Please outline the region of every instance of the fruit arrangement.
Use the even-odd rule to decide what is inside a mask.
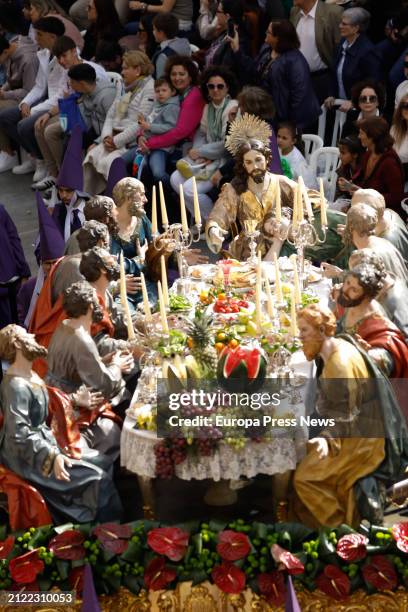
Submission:
[[[266,377],[267,360],[263,351],[257,347],[239,346],[235,348],[225,347],[220,354],[217,371],[217,378],[222,387],[228,390],[237,392],[242,391],[253,392],[261,387]]]
[[[216,301],[213,306],[213,312],[219,314],[238,314],[244,310],[248,310],[250,304],[247,300],[232,298],[228,298],[223,294],[219,294]]]

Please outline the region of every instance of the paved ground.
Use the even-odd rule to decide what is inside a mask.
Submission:
[[[33,251],[33,245],[38,231],[38,227],[35,197],[34,193],[30,188],[32,181],[32,174],[20,176],[13,175],[11,171],[0,174],[0,202],[4,205],[11,216],[19,232],[27,260],[31,268],[31,272],[35,275],[37,268]],[[0,246],[0,257],[1,255],[1,244]]]

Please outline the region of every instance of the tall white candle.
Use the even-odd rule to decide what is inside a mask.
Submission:
[[[161,277],[162,289],[164,301],[165,306],[168,307],[169,305],[168,283],[167,279],[166,264],[164,255],[162,255],[160,259],[161,261]]]
[[[272,296],[270,284],[267,271],[265,268],[263,271],[264,282],[266,291],[267,299],[267,310],[270,321],[271,320],[275,317],[275,313]]]
[[[294,280],[294,291],[296,304],[300,304],[301,302],[301,295],[299,278],[298,273],[298,264],[297,255],[293,253],[290,257],[293,266]]]
[[[304,182],[303,177],[300,176],[299,179],[301,186],[302,193],[304,197],[306,208],[307,213],[309,221],[313,219],[314,217],[311,202]]]
[[[150,322],[152,321],[152,315],[148,297],[148,294],[145,279],[143,272],[140,273],[141,280],[142,296],[143,300],[143,304],[145,316],[147,321]]]
[[[162,182],[160,180],[159,185],[160,204],[161,212],[162,224],[163,226],[167,226],[169,225],[166,207]]]
[[[183,186],[184,185],[180,184],[180,206],[181,218],[182,230],[184,234],[188,234],[188,227],[186,210],[184,196]]]
[[[302,185],[303,179],[299,175],[298,182],[298,213],[297,211],[298,218],[298,222],[300,222],[304,220],[303,196],[303,192]]]
[[[298,214],[299,202],[299,187],[297,183],[296,185],[293,189],[293,206],[292,221],[292,225],[294,229],[296,229],[298,225],[298,218],[299,212]]]
[[[153,186],[152,193],[152,216],[151,220],[152,224],[152,233],[157,235],[158,231],[157,211],[156,192],[156,186]]]
[[[320,185],[320,199],[321,221],[321,225],[327,227],[328,224],[327,219],[327,212],[326,201],[324,193],[324,189],[323,180],[322,178],[319,179]]]
[[[195,224],[197,225],[201,225],[201,217],[199,201],[197,186],[195,176],[192,177],[193,191],[194,215],[195,219]]]
[[[281,284],[280,272],[279,268],[279,264],[276,253],[274,253],[275,278],[275,292],[276,300],[279,304],[283,302],[283,296]]]
[[[125,272],[123,250],[120,255],[120,296],[121,302],[125,317],[127,327],[128,335],[128,340],[135,340],[135,333],[131,316],[130,312],[129,305],[127,298],[126,279]]]
[[[169,332],[168,324],[167,319],[166,312],[163,295],[161,283],[162,282],[158,281],[158,297],[160,314],[163,332],[166,334],[170,333]]]
[[[260,252],[258,252],[256,272],[256,287],[255,298],[256,308],[255,313],[256,319],[257,333],[261,335],[262,329],[262,311],[261,313],[262,305],[261,299],[262,281],[262,277],[261,256]]]
[[[297,324],[296,304],[295,299],[294,289],[292,289],[291,296],[291,310],[290,329],[290,333],[292,337],[296,337],[298,335]]]
[[[276,195],[275,206],[275,213],[276,221],[281,222],[282,215],[281,210],[281,195],[280,182],[278,176],[277,179]]]

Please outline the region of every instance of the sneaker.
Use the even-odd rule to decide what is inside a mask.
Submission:
[[[35,168],[35,166],[34,162],[30,159],[26,159],[26,160],[21,163],[21,164],[14,166],[12,170],[13,174],[19,175],[28,174],[34,172]]]
[[[193,176],[193,172],[191,166],[191,165],[188,161],[184,159],[181,159],[177,161],[176,166],[177,169],[183,177],[183,178],[188,179],[192,177]]]
[[[35,190],[43,191],[49,189],[50,189],[56,184],[56,180],[54,177],[50,176],[46,176],[44,179],[33,183],[31,186],[32,189]]]
[[[18,158],[17,154],[11,155],[8,154],[4,152],[0,152],[0,173],[5,172],[13,168],[18,162]]]
[[[33,177],[33,181],[34,183],[42,181],[47,175],[47,171],[45,163],[43,160],[36,160],[36,167],[35,172]]]

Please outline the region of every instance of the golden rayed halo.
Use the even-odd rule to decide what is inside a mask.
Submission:
[[[228,136],[226,138],[225,145],[228,151],[235,157],[242,145],[246,144],[250,139],[259,140],[266,146],[268,146],[272,134],[272,130],[268,123],[249,113],[245,113],[242,117],[235,119],[231,125]]]

